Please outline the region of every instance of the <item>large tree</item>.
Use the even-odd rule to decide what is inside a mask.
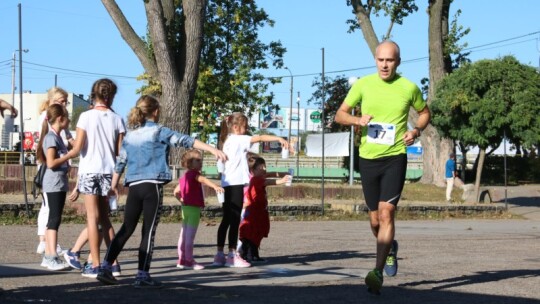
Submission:
[[[191,112],[199,71],[200,56],[203,42],[203,26],[206,0],[183,0],[181,4],[182,9],[178,11],[174,0],[144,1],[148,25],[149,45],[136,33],[118,6],[115,0],[101,0],[118,29],[122,37],[131,48],[140,61],[146,73],[150,78],[158,81],[161,87],[162,122],[169,127],[184,133],[189,133]],[[171,161],[178,161],[177,155]],[[180,28],[175,27],[181,24]]]
[[[254,0],[188,0],[178,1],[168,0],[144,1],[148,25],[147,37],[138,37],[114,0],[101,0],[117,27],[122,37],[132,49],[142,64],[145,72],[140,78],[147,82],[139,92],[161,95],[162,105],[162,121],[166,126],[184,133],[190,133],[193,124],[200,132],[206,133],[214,131],[218,113],[240,111],[253,112],[257,107],[266,105],[272,102],[272,95],[264,96],[268,83],[260,74],[252,71],[268,68],[267,58],[271,58],[272,64],[278,68],[282,66],[282,56],[285,50],[279,42],[262,43],[258,38],[258,28],[267,25],[272,26],[273,22],[263,10],[257,8]],[[178,162],[178,153],[174,153],[172,162]]]
[[[476,169],[475,189],[477,199],[481,180],[482,170],[485,156],[490,146],[492,151],[498,147],[503,139],[507,138],[513,145],[533,149],[537,147],[540,142],[540,120],[538,116],[540,109],[540,75],[534,68],[520,63],[513,57],[509,56],[494,60],[483,60],[461,67],[445,78],[439,83],[432,105],[433,119],[432,123],[443,137],[457,141],[466,148],[479,146],[479,156],[475,165]]]
[[[438,82],[452,70],[452,64],[451,53],[461,50],[456,45],[460,37],[460,31],[449,33],[449,15],[451,0],[428,0],[429,26],[428,30],[429,40],[429,84],[427,101],[429,105]],[[365,40],[373,55],[379,42],[371,21],[372,14],[376,16],[383,14],[391,19],[386,33],[382,36],[382,40],[389,39],[394,24],[402,24],[405,17],[419,10],[414,0],[348,0],[347,4],[352,6],[357,21],[347,21],[351,26],[351,31],[360,28]],[[428,126],[421,137],[421,143],[424,148],[423,163],[423,174],[420,182],[427,183],[432,183],[440,186],[444,185],[444,165],[446,157],[453,148],[453,144],[450,140],[442,139],[435,128]],[[417,118],[417,114],[411,110],[410,120],[413,126]]]

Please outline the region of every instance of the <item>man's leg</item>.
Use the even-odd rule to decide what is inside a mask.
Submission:
[[[375,212],[372,212],[373,216],[377,216],[376,220],[378,224],[377,232],[376,239],[377,237],[377,242],[376,269],[382,271],[386,262],[387,257],[392,245],[394,238],[395,230],[394,219],[396,206],[393,205],[387,202],[379,202],[379,210]],[[374,220],[372,218],[371,221],[373,224]],[[372,224],[372,230],[374,229]]]

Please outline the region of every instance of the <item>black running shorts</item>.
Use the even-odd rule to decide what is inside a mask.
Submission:
[[[378,204],[382,201],[390,203],[396,206],[398,202],[402,192],[405,180],[407,165],[407,154],[399,154],[401,155],[384,157],[376,159],[365,159],[360,157],[359,162],[359,166],[364,197],[367,205],[370,211],[374,211],[378,210]]]

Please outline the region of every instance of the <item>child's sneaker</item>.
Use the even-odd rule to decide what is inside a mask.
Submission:
[[[236,254],[234,255],[228,255],[226,261],[225,265],[226,267],[243,268],[251,267],[251,264],[242,258],[240,255]]]
[[[58,255],[61,255],[66,251],[62,250],[62,249],[60,245],[58,244],[57,243],[56,251]]]
[[[397,274],[398,268],[398,260],[397,256],[398,248],[398,244],[396,240],[392,241],[392,246],[390,251],[387,257],[384,268],[384,272],[389,276],[394,276]]]
[[[63,270],[69,267],[69,266],[62,261],[58,256],[53,256],[55,257],[44,257],[44,262],[43,261],[42,264],[43,267],[43,263],[45,263],[48,270],[58,271],[59,270]]]
[[[383,277],[382,273],[378,269],[374,269],[368,273],[365,279],[365,283],[368,287],[368,292],[373,293],[378,295],[380,294],[380,290],[382,287],[383,281]]]
[[[149,276],[145,277],[137,277],[134,282],[133,285],[134,288],[159,288],[163,287],[163,284],[160,282],[156,280],[154,280]]]
[[[212,266],[224,266],[226,262],[226,260],[225,256],[223,252],[218,252],[215,256],[213,261]]]
[[[192,262],[181,262],[176,265],[177,268],[185,270],[193,269],[194,270],[203,270],[205,267],[201,264],[198,263],[194,260],[190,261]]]
[[[115,277],[117,277],[121,275],[121,268],[119,264],[119,263],[115,264],[111,266],[112,275]]]
[[[46,246],[46,242],[42,241],[40,241],[37,248],[36,253],[39,254],[43,254],[45,251]]]
[[[76,252],[72,252],[70,247],[64,254],[63,253],[64,258],[69,266],[75,269],[79,269],[77,270],[83,269],[79,260],[80,256],[80,251]]]
[[[84,268],[81,274],[82,276],[90,278],[96,278],[100,267],[92,267],[92,265],[91,264]]]
[[[111,271],[111,270],[108,269],[104,267],[103,267],[98,270],[97,279],[99,281],[107,285],[113,285],[118,284],[118,282]]]
[[[48,262],[46,257],[44,256],[43,255],[42,261],[40,265],[42,267],[47,268],[48,266]]]

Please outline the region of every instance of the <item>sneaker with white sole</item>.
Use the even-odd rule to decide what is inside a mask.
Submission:
[[[204,265],[198,263],[194,260],[193,260],[189,262],[182,262],[177,264],[176,267],[180,269],[187,270],[193,269],[194,270],[202,270],[205,268]]]
[[[64,258],[70,267],[74,268],[79,270],[82,269],[82,266],[79,260],[80,256],[80,251],[74,252],[71,251],[71,248],[70,248],[63,254]]]
[[[212,266],[220,266],[220,267],[225,265],[226,261],[226,260],[225,256],[223,252],[218,252],[215,256],[213,261]]]
[[[251,267],[251,264],[242,258],[240,255],[236,254],[232,256],[230,255],[227,256],[225,266],[227,267],[240,268],[244,268]]]
[[[36,253],[39,254],[43,254],[45,251],[46,246],[46,242],[44,241],[40,241],[36,250]]]
[[[47,269],[50,270],[56,271],[63,270],[69,268],[69,266],[65,263],[57,256],[50,257],[46,256],[44,258],[44,262],[42,262],[42,267],[45,261]]]
[[[119,264],[119,263],[112,265],[111,268],[112,275],[115,277],[117,277],[121,275],[121,268]]]
[[[97,278],[97,275],[100,267],[92,267],[92,265],[88,265],[88,266],[84,268],[81,274],[82,276],[90,278]]]
[[[42,261],[40,265],[42,267],[47,268],[48,266],[48,262],[45,256],[43,256]]]

